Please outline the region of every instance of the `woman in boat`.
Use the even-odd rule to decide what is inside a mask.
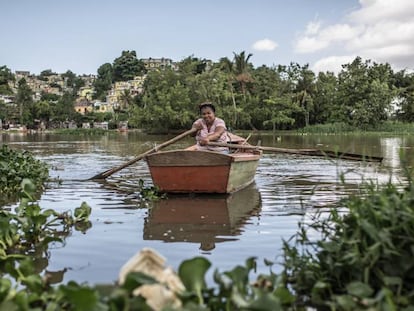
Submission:
[[[199,110],[201,117],[194,122],[192,127],[198,130],[195,134],[196,138],[196,150],[207,150],[219,152],[228,153],[228,147],[208,146],[208,142],[214,142],[227,143],[227,131],[225,123],[221,118],[216,117],[215,112],[215,106],[209,102],[205,102],[199,105]]]

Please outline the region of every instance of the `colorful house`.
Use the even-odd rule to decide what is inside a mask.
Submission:
[[[83,115],[87,113],[89,113],[93,111],[93,104],[89,102],[86,98],[80,98],[74,105],[74,107],[75,111]]]

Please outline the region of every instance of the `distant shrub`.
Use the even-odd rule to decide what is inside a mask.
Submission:
[[[414,123],[408,123],[398,122],[386,121],[377,127],[376,131],[393,133],[404,134],[413,134],[414,132]]]
[[[298,130],[299,132],[308,133],[320,133],[325,134],[323,133],[332,134],[339,134],[349,132],[351,132],[355,130],[353,127],[345,123],[329,123],[327,124],[321,124],[308,126],[302,129]]]
[[[301,133],[322,134],[333,134],[356,133],[373,133],[371,132],[380,133],[391,133],[406,134],[410,134],[414,133],[414,123],[405,123],[399,122],[387,121],[380,124],[372,125],[372,128],[368,129],[364,131],[351,126],[351,125],[344,123],[334,123],[320,124],[308,126],[298,130],[297,131]]]
[[[54,130],[54,133],[72,135],[83,135],[88,136],[97,135],[101,135],[108,132],[109,131],[104,129],[98,128],[88,128],[90,129],[82,128],[78,128],[74,129],[58,129]]]

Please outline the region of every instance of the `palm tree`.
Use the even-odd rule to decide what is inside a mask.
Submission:
[[[121,110],[125,110],[132,104],[133,100],[133,98],[130,89],[125,89],[120,95],[119,99],[121,103]]]
[[[246,56],[245,51],[243,51],[239,54],[237,54],[233,52],[234,56],[234,69],[235,77],[238,82],[240,85],[243,96],[245,97],[246,93],[246,87],[247,83],[249,83],[253,81],[253,80],[249,72],[251,67],[249,63],[249,58],[254,55],[250,53]]]
[[[234,69],[234,65],[232,61],[231,61],[226,57],[225,57],[220,60],[222,72],[223,70],[227,76],[227,83],[231,94],[233,106],[234,113],[233,118],[233,125],[236,125],[237,119],[237,107],[234,93],[233,82],[235,80]]]

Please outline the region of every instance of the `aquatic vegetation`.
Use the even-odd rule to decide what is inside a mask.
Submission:
[[[30,179],[34,185],[35,188],[40,192],[43,188],[44,183],[48,179],[49,173],[47,164],[39,160],[35,159],[33,155],[29,152],[10,149],[6,144],[0,147],[0,194],[1,198],[0,202],[0,206],[10,201],[16,200],[21,189],[21,184],[24,178]]]
[[[363,196],[355,196],[345,199],[344,204],[348,211],[344,215],[333,209],[328,218],[315,218],[312,223],[301,223],[293,244],[284,242],[284,276],[286,285],[292,288],[296,296],[296,303],[300,305],[312,305],[321,308],[336,310],[398,310],[414,308],[414,263],[412,259],[414,255],[414,186],[411,179],[406,187],[402,192],[398,187],[390,183],[379,189],[373,184],[367,185]],[[316,232],[319,237],[316,241],[308,236],[309,231]]]
[[[72,211],[59,213],[51,209],[44,210],[36,203],[33,195],[37,189],[34,183],[28,179],[23,179],[21,186],[21,201],[14,211],[0,209],[0,269],[2,277],[0,281],[0,308],[27,310],[48,304],[49,296],[55,291],[50,285],[51,281],[48,274],[42,275],[36,270],[35,263],[37,256],[32,255],[40,253],[46,256],[50,243],[63,243],[65,238],[71,233],[72,229],[86,231],[91,225],[89,219],[91,208],[85,203],[75,209],[72,216]],[[68,283],[66,290],[73,288],[73,283]],[[59,296],[54,296],[54,300],[59,300]]]
[[[68,222],[68,215],[62,217],[50,211],[28,208],[29,200],[23,200],[12,221],[0,222],[2,254],[0,258],[3,277],[0,283],[0,301],[5,305],[28,309],[36,307],[43,308],[51,307],[81,310],[152,310],[172,310],[174,305],[179,310],[299,310],[313,307],[319,310],[395,310],[413,307],[414,265],[412,261],[414,245],[414,187],[411,182],[402,190],[391,184],[387,184],[380,189],[371,184],[364,189],[364,195],[347,198],[343,203],[348,209],[347,213],[340,213],[334,210],[326,217],[315,217],[314,222],[300,222],[298,233],[289,241],[285,242],[282,264],[282,272],[259,275],[255,281],[250,278],[257,264],[255,257],[249,258],[229,271],[214,271],[214,285],[207,285],[205,277],[212,264],[205,257],[197,257],[181,262],[178,271],[179,281],[174,272],[166,273],[174,276],[174,283],[181,284],[176,292],[171,293],[163,278],[152,272],[156,270],[162,274],[166,271],[164,258],[150,254],[151,270],[141,257],[136,264],[127,264],[132,270],[122,269],[122,282],[112,285],[109,290],[72,282],[53,287],[33,269],[33,261],[23,252],[10,252],[10,249],[55,241],[59,238],[54,234],[66,230],[54,231],[49,226],[60,221],[63,226],[86,220],[90,210],[85,204]],[[318,239],[308,237],[310,231],[320,233]],[[20,287],[12,285],[12,277]],[[153,300],[158,296],[163,302]],[[269,267],[275,263],[265,262]],[[160,297],[161,293],[165,293],[166,297]],[[25,221],[19,221],[24,215]]]
[[[385,135],[394,134],[410,134],[414,133],[414,127],[413,123],[406,122],[390,121],[386,121],[379,124],[376,124],[375,127],[369,130],[362,130],[343,122],[330,123],[310,125],[295,131],[302,134],[316,134],[339,135],[344,135],[354,133],[358,133],[361,135],[365,135],[376,134],[381,133]]]
[[[62,243],[72,230],[86,231],[91,225],[89,218],[92,209],[85,203],[71,211],[59,213],[51,209],[44,210],[35,202],[36,184],[24,177],[19,186],[20,204],[12,211],[0,209],[0,309],[17,310],[211,310],[305,310],[309,309],[326,310],[414,310],[414,184],[411,178],[412,172],[407,172],[407,184],[403,187],[389,183],[384,185],[366,184],[358,195],[348,197],[341,202],[344,209],[331,211],[300,222],[297,233],[284,243],[281,261],[282,271],[276,275],[270,268],[268,274],[262,274],[253,279],[252,275],[257,265],[257,259],[252,256],[228,271],[214,270],[212,284],[206,282],[206,276],[213,263],[201,256],[185,260],[179,265],[177,274],[165,265],[166,260],[156,253],[146,251],[129,261],[121,270],[119,282],[106,287],[81,284],[72,281],[54,286],[49,274],[36,270],[34,252],[46,253],[51,243]],[[146,189],[140,181],[140,191],[150,191],[148,197],[157,197],[155,189]],[[270,267],[275,263],[265,260],[266,265]]]
[[[159,191],[158,187],[154,186],[146,186],[144,181],[143,179],[139,179],[138,185],[138,189],[139,195],[142,201],[142,202],[155,201],[161,199],[166,198],[166,194]]]

